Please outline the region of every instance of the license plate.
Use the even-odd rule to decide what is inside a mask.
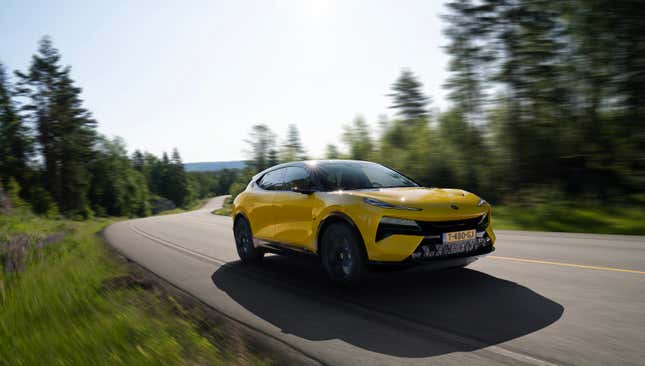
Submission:
[[[472,240],[476,239],[476,229],[468,230],[453,232],[443,233],[442,236],[443,243],[446,244]]]

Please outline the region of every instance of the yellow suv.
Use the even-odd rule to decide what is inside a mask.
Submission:
[[[465,266],[494,250],[495,236],[491,227],[491,206],[477,195],[459,189],[427,188],[420,186],[411,179],[393,170],[372,162],[345,160],[316,160],[277,165],[254,176],[244,192],[237,196],[232,206],[233,228],[238,254],[244,263],[259,262],[266,252],[281,254],[296,252],[318,255],[331,280],[346,284],[357,283],[365,273],[369,265],[381,264],[426,265],[438,268]]]

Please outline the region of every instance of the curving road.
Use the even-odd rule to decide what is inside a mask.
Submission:
[[[333,365],[439,364],[444,365],[512,364],[643,365],[645,358],[645,237],[630,236],[498,231],[497,252],[467,268],[440,272],[417,271],[372,273],[362,288],[350,290],[336,288],[328,282],[315,259],[268,256],[262,265],[250,268],[239,263],[235,250],[230,218],[212,215],[210,211],[221,205],[224,197],[217,197],[200,210],[182,214],[145,218],[116,223],[106,229],[105,236],[110,243],[126,256],[221,312],[302,352],[314,362]]]

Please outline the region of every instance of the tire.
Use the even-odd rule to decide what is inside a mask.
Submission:
[[[324,232],[321,239],[322,246],[320,255],[323,266],[329,277],[332,281],[345,286],[358,285],[366,273],[366,256],[364,252],[363,244],[355,230],[348,224],[338,222],[330,225]]]
[[[253,243],[253,238],[249,223],[246,219],[242,218],[236,220],[234,227],[234,235],[238,254],[242,262],[246,264],[250,264],[259,263],[262,259],[265,253],[261,248],[256,248]]]

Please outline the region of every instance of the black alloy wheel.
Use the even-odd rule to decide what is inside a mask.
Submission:
[[[256,263],[261,261],[265,253],[261,248],[256,248],[253,243],[253,238],[249,223],[246,219],[242,218],[236,220],[234,227],[234,233],[238,255],[243,263]]]
[[[320,256],[326,272],[331,280],[343,285],[354,285],[358,284],[366,273],[366,259],[360,238],[353,228],[347,224],[338,222],[332,224],[324,231],[321,242],[322,246]]]

